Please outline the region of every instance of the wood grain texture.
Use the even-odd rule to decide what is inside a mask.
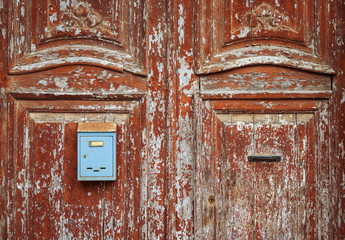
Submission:
[[[0,239],[254,239],[343,239],[345,233],[344,94],[344,0],[251,1],[223,0],[172,1],[160,0],[93,0],[24,0],[0,0],[0,63]],[[76,181],[77,153],[77,125],[82,122],[115,122],[117,134],[117,180],[113,182],[80,182]],[[280,162],[248,162],[248,155],[280,155]]]
[[[253,114],[226,114],[228,121],[224,121],[224,126],[222,130],[224,134],[222,141],[223,145],[218,151],[222,151],[222,155],[223,162],[222,166],[223,178],[221,183],[223,187],[223,207],[219,205],[220,223],[223,225],[221,231],[223,234],[223,239],[250,239],[254,237],[254,190],[253,186],[254,174],[254,170],[252,164],[246,161],[247,155],[254,153],[254,147],[252,143],[254,130],[253,118]]]
[[[274,238],[281,239],[290,239],[296,236],[296,225],[301,224],[295,221],[297,215],[296,210],[298,204],[296,201],[297,174],[296,169],[296,164],[298,153],[296,149],[296,115],[292,114],[272,115],[274,114],[254,114],[254,148],[255,154],[262,155],[278,155],[282,157],[281,162],[260,162],[254,163],[255,213],[255,238],[260,239]]]
[[[9,106],[7,96],[8,92],[8,88],[9,82],[6,75],[7,69],[6,59],[8,58],[7,51],[2,51],[0,55],[0,147],[0,168],[0,238],[4,239],[8,238],[8,224],[10,208],[11,205],[8,202],[8,198],[10,194],[8,184],[8,171],[9,173],[8,164],[8,158],[9,142],[8,135],[9,131],[7,123],[8,123],[8,118]],[[0,46],[3,50],[8,48],[8,31],[7,27],[8,11],[8,0],[2,0],[0,7],[0,27],[2,31],[0,39]]]
[[[58,238],[62,236],[63,225],[61,220],[62,220],[63,213],[62,209],[64,191],[63,180],[63,169],[64,165],[63,156],[64,156],[63,149],[63,138],[64,132],[62,123],[33,123],[32,129],[31,131],[32,135],[31,139],[30,150],[33,154],[30,166],[32,177],[32,186],[31,199],[29,204],[30,208],[29,222],[31,225],[31,233],[28,238],[37,239],[39,238],[44,239]]]
[[[329,92],[332,90],[331,83],[331,77],[328,75],[324,75],[312,73],[308,73],[301,71],[280,67],[254,66],[237,69],[230,71],[209,75],[205,75],[200,78],[201,87],[200,91],[204,94],[225,94],[230,91],[232,94],[245,93],[257,94],[261,92],[274,93],[284,91],[292,94],[313,92],[317,93],[324,92]]]
[[[337,1],[337,28],[336,33],[337,37],[337,41],[335,46],[337,50],[336,65],[339,70],[339,74],[334,79],[337,89],[334,93],[334,104],[335,102],[334,112],[336,125],[333,134],[336,133],[336,138],[335,158],[337,159],[336,166],[336,172],[333,172],[337,179],[337,187],[332,189],[336,194],[336,205],[333,210],[335,213],[336,224],[334,228],[337,234],[335,236],[339,239],[345,238],[345,147],[345,124],[344,120],[345,116],[344,91],[345,87],[344,83],[345,75],[345,12],[343,5],[343,1]]]
[[[64,94],[73,95],[83,94],[96,95],[100,98],[104,98],[107,95],[117,95],[121,97],[124,95],[143,95],[146,91],[146,78],[132,75],[127,73],[118,73],[113,71],[92,66],[78,66],[74,66],[57,68],[42,72],[39,74],[30,74],[10,76],[11,82],[11,92],[15,93],[17,92],[23,95],[24,93],[45,94],[50,94],[56,97],[58,97]]]
[[[307,104],[300,103],[295,105],[293,101],[283,102],[279,100],[265,101],[261,110],[256,100],[240,100],[230,101],[205,101],[203,107],[203,113],[198,134],[203,139],[199,153],[202,160],[196,166],[197,171],[196,188],[197,194],[196,207],[202,216],[196,226],[196,231],[203,233],[197,238],[206,239],[226,239],[249,238],[262,239],[273,238],[292,239],[298,236],[302,238],[309,238],[318,237],[325,238],[330,235],[330,213],[327,204],[328,199],[324,196],[329,190],[329,181],[325,177],[328,170],[329,132],[325,122],[326,118],[320,119],[328,110],[327,101],[311,101]],[[249,162],[247,158],[251,155],[281,156],[281,162]],[[215,209],[206,205],[208,193],[215,193]],[[319,189],[323,191],[318,193]]]
[[[298,189],[297,196],[298,205],[297,210],[297,222],[301,223],[300,226],[297,226],[297,236],[300,238],[305,239],[309,236],[315,236],[316,230],[311,226],[315,226],[315,211],[312,209],[316,206],[314,205],[315,199],[315,184],[307,184],[313,182],[315,178],[315,164],[313,160],[316,156],[315,148],[314,144],[315,134],[313,130],[315,122],[312,114],[301,114],[297,116],[297,146],[298,150],[297,175],[298,182],[297,191]]]
[[[147,53],[148,55],[147,62],[150,67],[150,73],[147,80],[148,87],[146,99],[147,108],[145,128],[142,133],[145,134],[146,142],[146,158],[145,167],[148,177],[142,185],[147,191],[147,195],[143,202],[145,209],[141,216],[141,221],[146,223],[142,225],[140,238],[145,239],[161,239],[165,238],[167,229],[166,186],[166,170],[167,148],[168,135],[167,130],[167,64],[166,60],[167,54],[165,33],[166,29],[167,5],[167,1],[151,0],[149,2],[147,11],[148,17],[148,46]]]
[[[116,0],[100,1],[64,1],[54,0],[48,1],[32,0],[18,2],[10,0],[10,17],[14,24],[10,25],[11,35],[11,43],[9,64],[11,73],[15,74],[28,73],[61,66],[78,64],[99,66],[119,71],[129,71],[141,75],[146,75],[144,50],[145,44],[145,22],[143,21],[144,7],[143,1],[120,1]],[[36,6],[31,8],[28,6]]]
[[[140,199],[139,187],[130,187],[140,180],[138,148],[130,145],[140,146],[140,139],[135,130],[139,125],[139,108],[134,104],[122,104],[113,102],[108,107],[105,103],[79,102],[75,104],[59,102],[36,102],[24,101],[16,104],[17,110],[15,117],[18,121],[15,128],[17,133],[23,132],[24,138],[19,138],[15,145],[17,155],[23,157],[15,157],[16,173],[19,184],[11,200],[14,204],[13,213],[17,222],[24,223],[20,228],[13,229],[13,234],[18,238],[26,239],[39,238],[43,239],[60,238],[111,238],[117,236],[124,238],[128,236],[135,240],[139,236],[138,215]],[[77,131],[78,123],[99,121],[117,123],[117,138],[118,146],[117,151],[118,176],[121,180],[107,183],[99,182],[77,182]],[[106,112],[101,114],[94,112],[95,107]],[[90,105],[90,110],[81,110],[85,113],[77,112]],[[134,128],[125,129],[132,124]],[[55,113],[59,109],[63,112]],[[19,219],[28,219],[23,222]]]
[[[196,63],[196,72],[200,74],[215,73],[251,65],[261,65],[265,64],[283,66],[321,73],[334,73],[334,69],[326,50],[331,46],[331,41],[327,41],[327,36],[320,37],[323,32],[328,32],[332,27],[328,20],[329,12],[326,7],[335,4],[331,1],[302,0],[291,2],[276,0],[270,0],[257,2],[253,1],[234,1],[226,0],[218,1],[198,0],[196,8],[196,31],[197,37],[196,46],[197,50]]]
[[[194,25],[189,23],[194,22],[194,5],[193,1],[177,0],[179,1],[168,1],[167,30],[167,43],[168,49],[167,62],[168,112],[168,117],[167,121],[169,136],[168,147],[167,170],[168,210],[167,224],[168,228],[168,239],[190,239],[194,237],[194,232],[193,221],[195,212],[193,207],[194,193],[194,186],[193,179],[195,159],[194,108],[194,102],[193,95],[197,87],[197,79],[193,70],[193,63],[194,53],[193,49],[194,43],[192,40],[195,36],[194,29]]]

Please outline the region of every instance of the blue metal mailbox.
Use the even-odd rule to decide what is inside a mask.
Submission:
[[[116,180],[116,132],[95,131],[92,127],[86,130],[85,129],[79,130],[78,128],[78,181],[99,181]]]

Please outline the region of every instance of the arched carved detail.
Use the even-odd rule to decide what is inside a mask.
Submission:
[[[332,26],[328,21],[329,17],[328,6],[328,1],[312,0],[296,0],[294,4],[289,1],[276,0],[254,1],[227,0],[207,2],[203,0],[199,0],[196,17],[197,28],[196,49],[197,74],[206,74],[219,72],[245,66],[266,64],[283,66],[315,72],[330,74],[335,73],[326,53],[331,43],[326,34],[332,31]]]
[[[9,73],[16,74],[34,72],[64,65],[79,64],[94,65],[118,71],[124,70],[141,75],[146,75],[145,64],[145,31],[143,18],[144,10],[144,1],[131,1],[113,0],[101,1],[79,0],[68,1],[60,0],[27,0],[25,1],[11,1],[11,16],[13,20],[12,32],[9,56]]]

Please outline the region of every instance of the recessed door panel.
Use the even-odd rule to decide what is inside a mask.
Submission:
[[[125,238],[129,236],[138,234],[137,222],[133,224],[134,229],[128,231],[128,221],[138,215],[139,205],[139,198],[133,198],[140,195],[139,188],[134,182],[140,179],[138,168],[140,161],[138,153],[140,138],[133,130],[139,127],[139,113],[137,103],[115,102],[58,101],[52,102],[16,101],[17,108],[15,112],[16,120],[15,126],[16,132],[21,133],[22,138],[18,137],[14,143],[17,150],[17,155],[12,156],[9,165],[11,169],[16,165],[10,176],[16,180],[19,187],[12,190],[11,195],[14,211],[12,221],[17,223],[16,227],[13,226],[12,233],[17,239],[40,239],[65,238]],[[86,182],[78,181],[78,161],[77,157],[78,143],[77,133],[78,123],[85,122],[107,122],[116,123],[116,139],[109,137],[104,140],[104,145],[111,145],[114,140],[116,141],[116,154],[117,158],[116,181],[96,181]],[[85,107],[91,109],[97,108],[104,113],[81,110]],[[99,140],[96,136],[87,140]],[[57,109],[63,110],[57,114]],[[89,147],[89,141],[85,142]],[[111,170],[115,171],[114,165]]]
[[[262,111],[257,107],[251,108],[260,103],[252,101],[205,101],[204,106],[202,136],[204,143],[197,166],[199,185],[195,188],[204,196],[212,195],[215,199],[214,203],[210,204],[203,198],[199,199],[197,207],[201,209],[201,226],[197,231],[199,237],[204,234],[226,239],[240,239],[244,238],[269,239],[309,238],[315,235],[324,236],[328,233],[318,232],[318,228],[323,228],[327,232],[329,222],[316,220],[323,217],[325,209],[320,208],[323,203],[316,199],[314,194],[318,194],[318,187],[327,181],[323,177],[328,167],[319,168],[327,163],[328,156],[316,149],[327,148],[327,130],[323,128],[322,114],[328,110],[323,103],[307,104],[301,109],[301,105],[293,107],[294,103],[275,101],[265,101]],[[329,191],[325,187],[322,191]],[[227,110],[227,106],[233,106]]]

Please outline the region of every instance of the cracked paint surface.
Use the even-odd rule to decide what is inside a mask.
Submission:
[[[345,236],[344,113],[344,36],[343,1],[262,1],[176,1],[154,0],[107,1],[69,0],[30,1],[0,0],[0,44],[5,50],[0,55],[0,145],[9,147],[0,148],[0,210],[0,239],[54,238],[61,239],[159,239],[315,238],[340,239]],[[118,127],[117,151],[118,173],[116,182],[76,182],[76,131],[78,122],[116,122]],[[282,162],[247,162],[248,155],[280,155]],[[28,7],[31,2],[37,4],[38,8]]]

